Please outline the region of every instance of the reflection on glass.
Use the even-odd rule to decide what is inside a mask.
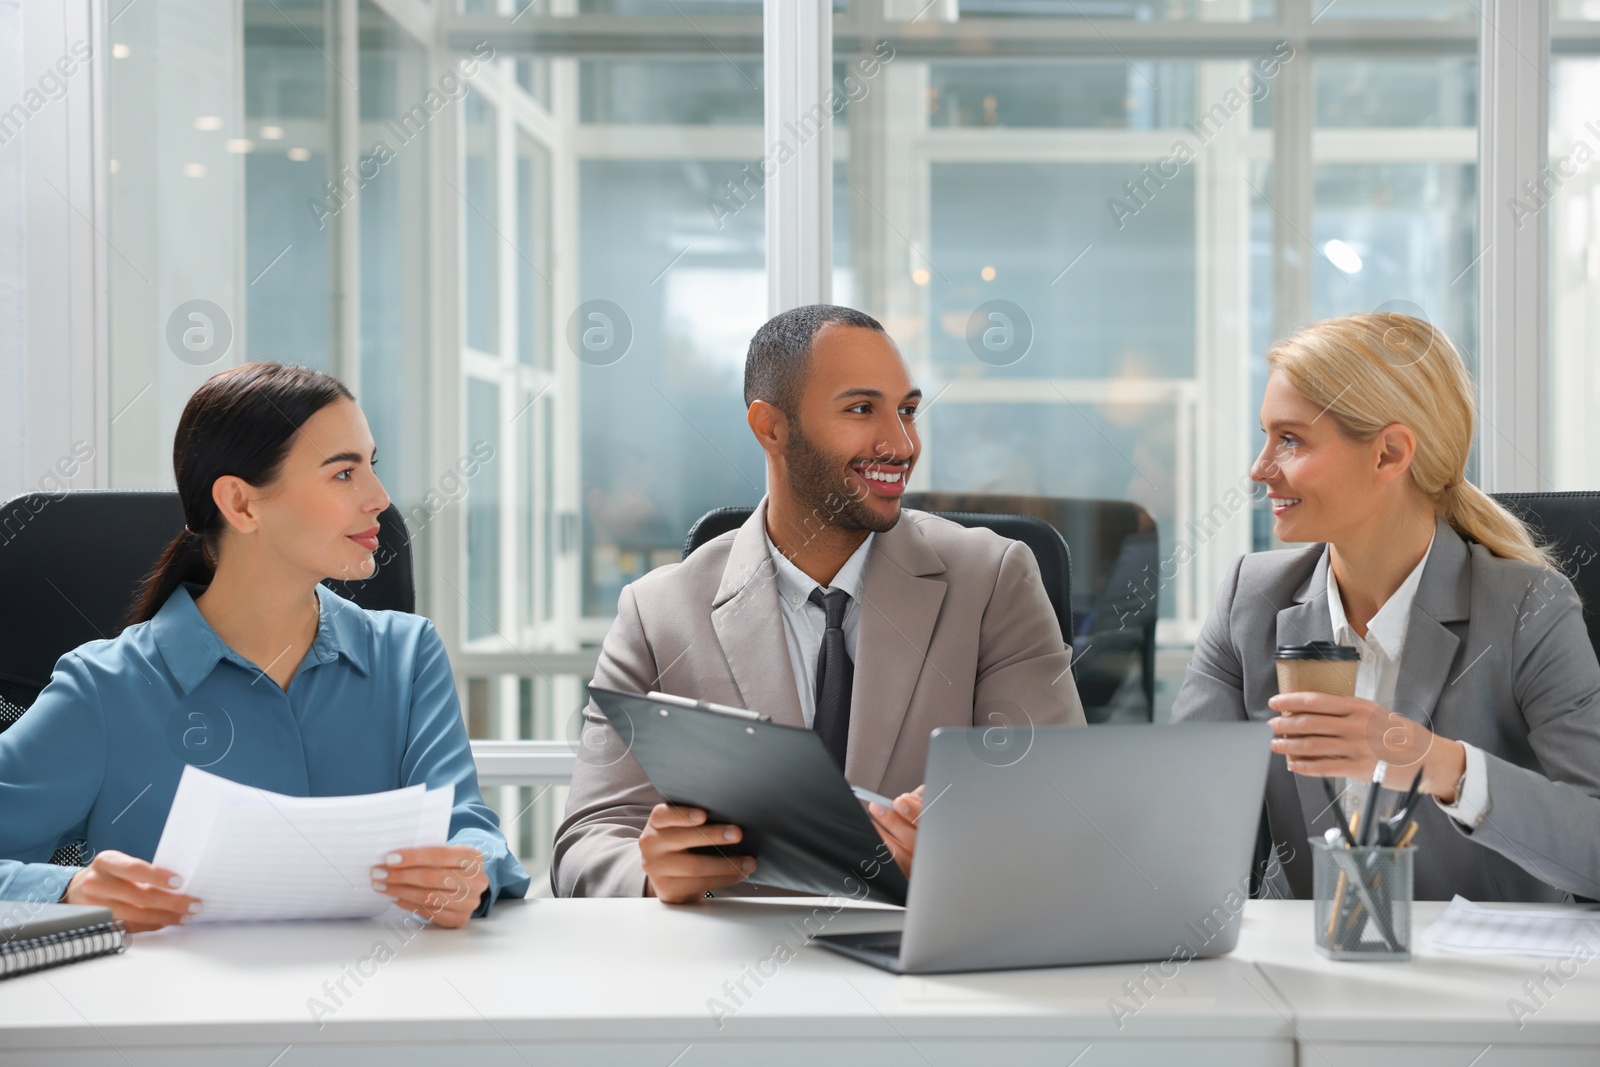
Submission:
[[[1473,164],[1328,164],[1317,167],[1316,203],[1312,238],[1320,253],[1313,263],[1312,311],[1315,319],[1356,311],[1370,311],[1398,300],[1413,305],[1457,342],[1470,369],[1475,366],[1477,343],[1477,285],[1469,270],[1481,250],[1475,246],[1477,227],[1476,165]]]
[[[758,198],[732,213],[713,214],[707,203],[741,173],[742,162],[641,162],[590,160],[580,168],[581,301],[608,300],[620,308],[632,340],[625,353],[586,353],[581,360],[584,615],[611,615],[622,586],[655,566],[678,559],[684,535],[694,519],[715,506],[755,503],[764,489],[764,465],[743,418],[742,387],[743,357],[750,337],[765,318],[764,202]]]

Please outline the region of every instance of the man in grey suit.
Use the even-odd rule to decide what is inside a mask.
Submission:
[[[1025,545],[899,506],[921,448],[914,420],[921,398],[896,347],[875,319],[850,309],[818,304],[785,312],[761,327],[750,344],[745,371],[746,420],[767,458],[768,492],[740,530],[714,538],[681,563],[658,568],[623,590],[592,681],[602,687],[641,693],[656,690],[756,710],[780,723],[817,729],[852,783],[896,798],[894,809],[871,808],[898,863],[909,869],[929,735],[939,727],[1083,723],[1068,651],[1030,551]],[[689,851],[739,839],[739,827],[706,824],[706,813],[666,805],[593,703],[586,710],[586,739],[555,845],[550,879],[557,895],[653,896],[681,904],[726,889],[730,895],[757,892],[746,881],[757,864]]]

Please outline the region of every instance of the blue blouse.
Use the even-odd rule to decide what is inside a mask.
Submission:
[[[430,620],[412,614],[362,609],[319,584],[319,630],[286,691],[222,641],[200,613],[189,587],[179,587],[150,621],[129,627],[115,639],[90,642],[63,656],[36,702],[0,739],[0,899],[56,901],[79,868],[46,863],[56,848],[75,841],[152,860],[184,766],[189,763],[234,781],[293,796],[334,796],[385,791],[417,784],[456,787],[448,842],[477,848],[484,856],[490,891],[476,913],[482,916],[499,896],[522,898],[531,883],[482,798],[446,651]]]

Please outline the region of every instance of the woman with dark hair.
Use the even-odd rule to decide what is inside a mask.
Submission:
[[[441,926],[459,926],[503,896],[523,897],[530,882],[482,799],[446,653],[430,621],[416,615],[361,609],[320,584],[326,578],[361,580],[374,574],[379,515],[390,502],[374,471],[377,456],[367,422],[347,389],[328,374],[269,363],[251,363],[215,374],[190,397],[175,434],[174,467],[186,524],[147,580],[127,628],[113,640],[93,641],[63,656],[37,702],[0,739],[0,898],[104,905],[136,932],[185,921],[205,904],[182,893],[175,876],[150,864],[186,763],[252,786],[301,797],[361,794],[420,784],[456,790],[447,845],[395,852],[373,871],[373,890]],[[45,863],[56,847],[86,840],[93,860],[83,868]]]

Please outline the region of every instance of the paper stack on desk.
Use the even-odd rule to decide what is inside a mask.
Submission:
[[[183,876],[182,892],[200,899],[205,907],[193,922],[371,917],[392,908],[392,901],[371,887],[371,871],[391,850],[446,845],[455,787],[427,790],[421,785],[375,794],[335,797],[293,797],[242,785],[188,765],[183,773],[152,863]]]
[[[1600,911],[1567,909],[1545,910],[1486,908],[1473,903],[1458,895],[1423,935],[1423,943],[1439,950],[1463,954],[1488,955],[1521,955],[1545,957],[1570,957],[1580,944],[1587,944],[1591,953],[1600,947]]]

